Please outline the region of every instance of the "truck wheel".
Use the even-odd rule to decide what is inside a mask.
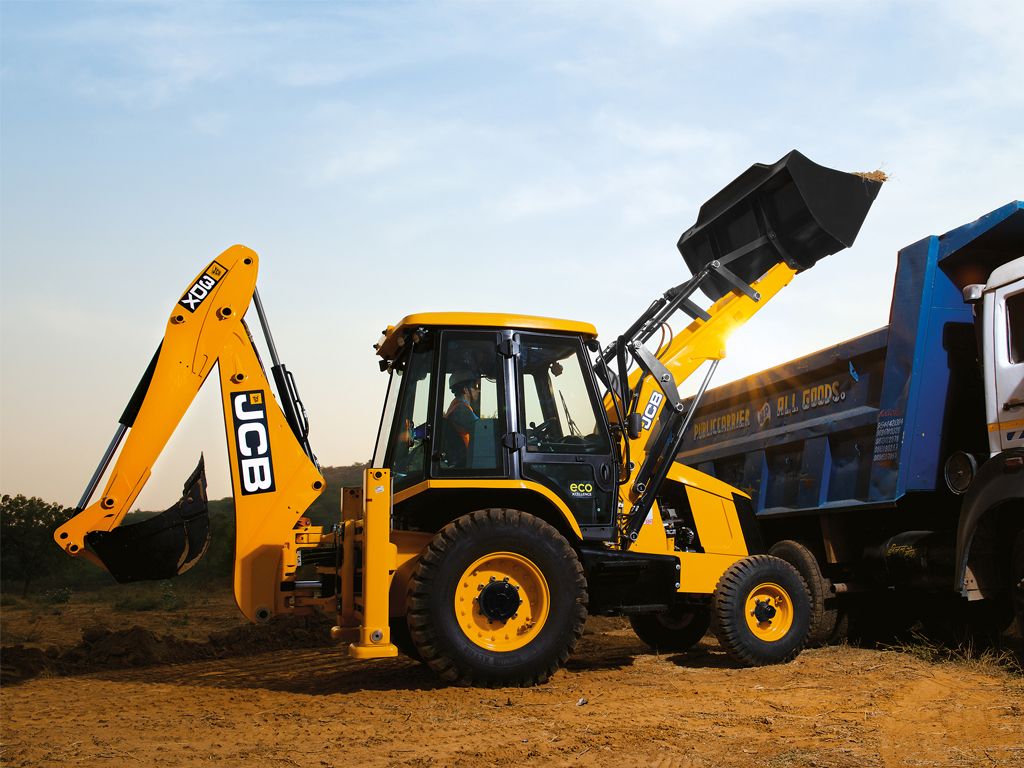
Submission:
[[[710,624],[710,609],[706,606],[692,606],[684,609],[675,609],[660,613],[635,614],[629,617],[631,626],[639,639],[656,651],[681,653],[687,651],[699,642],[708,631]]]
[[[1024,639],[1024,529],[1017,534],[1011,551],[1010,566],[1010,594],[1016,620],[1016,627],[1019,635]]]
[[[838,609],[826,607],[826,601],[832,597],[830,585],[823,576],[816,557],[805,544],[792,540],[784,540],[776,543],[769,549],[769,554],[785,561],[794,567],[802,577],[809,591],[811,611],[809,636],[807,642],[808,648],[827,644],[836,632],[839,616]]]
[[[410,582],[408,619],[412,640],[424,662],[445,681],[461,685],[498,686],[525,686],[543,683],[568,659],[582,633],[587,613],[586,581],[577,555],[556,529],[532,515],[509,509],[488,509],[464,515],[443,528],[428,545]]]
[[[921,621],[924,634],[930,639],[953,648],[967,648],[975,650],[982,650],[999,645],[1001,635],[1014,621],[1013,609],[1009,600],[996,598],[969,602],[958,595],[945,597],[928,602],[929,610],[922,617]]]
[[[728,568],[717,584],[712,600],[712,627],[721,645],[732,658],[748,666],[786,662],[796,657],[805,645],[810,625],[810,596],[802,578],[794,567],[779,558],[766,555],[755,555],[738,561]]]

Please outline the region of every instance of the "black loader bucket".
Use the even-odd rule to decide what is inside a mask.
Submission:
[[[160,514],[141,522],[118,527],[108,532],[91,532],[86,537],[87,544],[118,582],[168,579],[183,573],[193,566],[205,553],[210,540],[210,525],[207,503],[204,461],[201,457],[195,470],[184,485],[182,497],[175,505]]]
[[[778,263],[784,262],[796,270],[809,269],[820,259],[852,244],[882,184],[881,180],[839,171],[816,164],[794,149],[773,165],[754,164],[701,207],[696,224],[682,235],[677,245],[690,271],[695,275],[715,260],[749,285]],[[733,290],[734,284],[720,274],[713,274],[701,284],[701,289],[714,301]]]

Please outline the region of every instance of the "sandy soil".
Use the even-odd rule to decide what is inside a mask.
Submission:
[[[601,766],[949,766],[1024,765],[1024,679],[983,663],[930,663],[907,653],[836,647],[807,651],[789,665],[756,669],[735,668],[709,637],[688,654],[660,656],[649,653],[621,620],[593,619],[570,666],[539,688],[484,690],[440,687],[424,667],[405,659],[357,663],[310,633],[292,632],[289,648],[259,653],[264,640],[240,626],[227,601],[215,600],[200,612],[190,608],[188,624],[172,626],[175,615],[157,613],[113,614],[100,606],[61,609],[63,651],[50,648],[50,659],[79,658],[79,668],[113,667],[78,673],[72,663],[20,682],[8,674],[1,692],[3,766],[96,765],[197,766],[501,766],[524,765]],[[142,646],[179,650],[136,658],[98,657],[82,650],[129,637]],[[19,609],[4,612],[4,641],[34,631],[36,648],[47,646],[45,632]],[[92,645],[79,643],[76,658],[65,642],[78,642],[70,630],[99,621],[150,626],[127,633],[91,630]],[[207,623],[233,642],[199,643]],[[168,658],[200,658],[212,648],[218,657],[173,664]],[[2,663],[10,669],[17,653],[6,648]],[[174,634],[176,646],[152,633]]]

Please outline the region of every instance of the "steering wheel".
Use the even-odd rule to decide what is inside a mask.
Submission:
[[[554,430],[559,424],[558,417],[552,417],[537,425],[531,423],[531,427],[526,432],[527,444],[539,447],[546,443],[551,441],[554,436]]]

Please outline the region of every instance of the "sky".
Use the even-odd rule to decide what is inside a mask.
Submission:
[[[127,2],[4,2],[0,2],[0,491],[76,504],[163,332],[166,317],[195,274],[227,246],[242,242],[261,254],[259,287],[281,356],[296,378],[312,424],[310,441],[324,466],[366,461],[372,453],[386,382],[371,348],[382,328],[415,311],[514,311],[589,321],[610,341],[663,291],[689,275],[674,245],[707,199],[754,162],[773,163],[794,147],[823,165],[850,171],[884,170],[889,176],[853,248],[834,255],[804,274],[732,338],[718,385],[886,324],[897,249],[932,234],[942,234],[1024,194],[1023,3],[783,0],[695,2]],[[136,506],[153,510],[173,503],[201,451],[206,455],[210,498],[229,496],[230,482],[216,381],[209,381],[164,452]]]

